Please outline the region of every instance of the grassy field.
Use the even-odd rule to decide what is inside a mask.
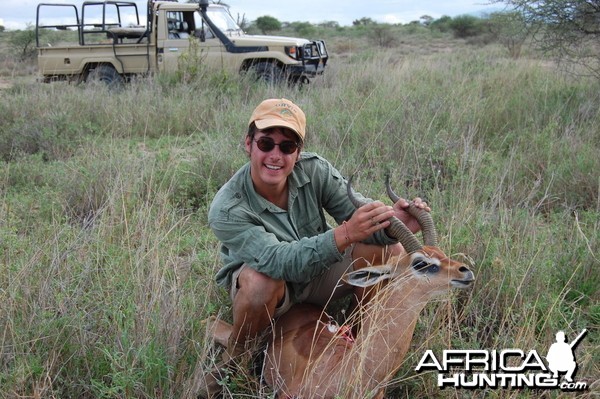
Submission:
[[[247,160],[241,145],[248,117],[260,100],[273,96],[293,99],[308,114],[307,150],[323,154],[347,176],[357,173],[356,189],[371,196],[384,199],[383,176],[391,171],[396,191],[404,197],[422,196],[430,202],[445,252],[464,257],[477,273],[476,287],[431,304],[421,316],[409,354],[387,393],[389,398],[570,397],[576,394],[545,390],[439,390],[433,373],[416,374],[413,370],[426,349],[535,349],[545,355],[557,331],[564,330],[570,340],[586,327],[589,333],[575,351],[579,367],[576,380],[586,381],[589,388],[577,397],[598,397],[600,373],[600,155],[600,88],[597,82],[561,75],[550,62],[529,53],[514,61],[497,46],[474,47],[444,37],[410,37],[387,49],[372,48],[359,38],[329,38],[332,55],[327,73],[302,90],[284,87],[270,88],[233,76],[206,74],[185,85],[166,77],[137,81],[115,93],[99,87],[58,84],[45,85],[19,80],[0,94],[0,398],[194,398],[203,369],[215,356],[201,321],[213,313],[231,318],[227,295],[212,279],[219,266],[218,244],[207,226],[207,209],[218,188]],[[235,397],[271,397],[252,372],[229,379],[227,389]],[[3,77],[19,76],[20,67],[5,67]]]

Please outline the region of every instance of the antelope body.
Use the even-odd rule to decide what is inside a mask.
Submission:
[[[297,304],[275,321],[272,340],[267,350],[264,369],[265,380],[277,393],[277,398],[382,398],[388,383],[400,367],[409,348],[419,313],[432,298],[448,291],[450,287],[467,288],[474,280],[474,274],[462,263],[448,258],[437,246],[437,237],[429,213],[412,205],[407,209],[420,223],[426,245],[422,245],[400,220],[392,218],[386,233],[397,238],[409,255],[391,258],[385,265],[369,267],[348,273],[343,279],[345,283],[360,287],[373,287],[360,307],[351,317],[351,323],[360,326],[354,338],[331,323],[322,308],[309,304]],[[357,201],[351,191],[351,180],[348,184],[348,194],[357,207],[364,205]],[[388,187],[388,193],[394,202],[399,199]]]
[[[473,273],[460,263],[451,260],[435,247],[424,247],[422,251],[392,261],[397,263],[359,270],[346,277],[349,284],[367,285],[386,279],[390,280],[387,286],[379,290],[355,315],[361,327],[353,341],[329,327],[329,320],[320,307],[304,304],[296,305],[275,322],[273,340],[268,350],[265,377],[268,384],[285,397],[310,398],[359,398],[382,397],[386,385],[400,367],[410,345],[414,329],[420,312],[431,298],[448,290],[448,286],[467,287],[473,280]]]

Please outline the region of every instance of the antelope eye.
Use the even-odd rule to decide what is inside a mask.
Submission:
[[[415,259],[412,264],[413,269],[419,272],[424,273],[435,273],[439,271],[439,265],[435,264],[429,263],[424,259],[420,258],[422,259]]]
[[[424,259],[415,259],[417,260],[413,261],[412,266],[416,271],[421,271],[429,265]]]

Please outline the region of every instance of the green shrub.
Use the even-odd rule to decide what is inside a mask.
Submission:
[[[479,35],[483,32],[483,27],[482,20],[474,16],[468,15],[462,15],[455,17],[450,21],[448,25],[450,29],[453,33],[456,38],[466,38]]]

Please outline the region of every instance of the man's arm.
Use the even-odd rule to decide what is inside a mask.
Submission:
[[[229,260],[244,263],[256,270],[273,278],[293,282],[307,282],[322,273],[330,264],[340,261],[342,257],[336,246],[333,231],[328,231],[312,237],[306,237],[296,241],[283,241],[274,234],[266,230],[259,220],[253,221],[244,221],[239,219],[227,220],[220,218],[210,222],[210,226],[214,233],[222,244],[227,247]]]
[[[389,224],[388,219],[396,214],[394,208],[386,205],[379,201],[372,201],[368,199],[369,203],[362,207],[356,209],[348,197],[347,192],[347,181],[342,176],[340,172],[327,161],[321,158],[320,171],[314,174],[319,178],[314,180],[320,184],[321,196],[325,210],[338,222],[339,226],[334,229],[335,242],[338,249],[341,253],[350,245],[357,242],[363,242],[371,244],[385,245],[396,244],[396,240],[388,237],[384,230]],[[355,193],[359,198],[365,199],[361,194]]]

